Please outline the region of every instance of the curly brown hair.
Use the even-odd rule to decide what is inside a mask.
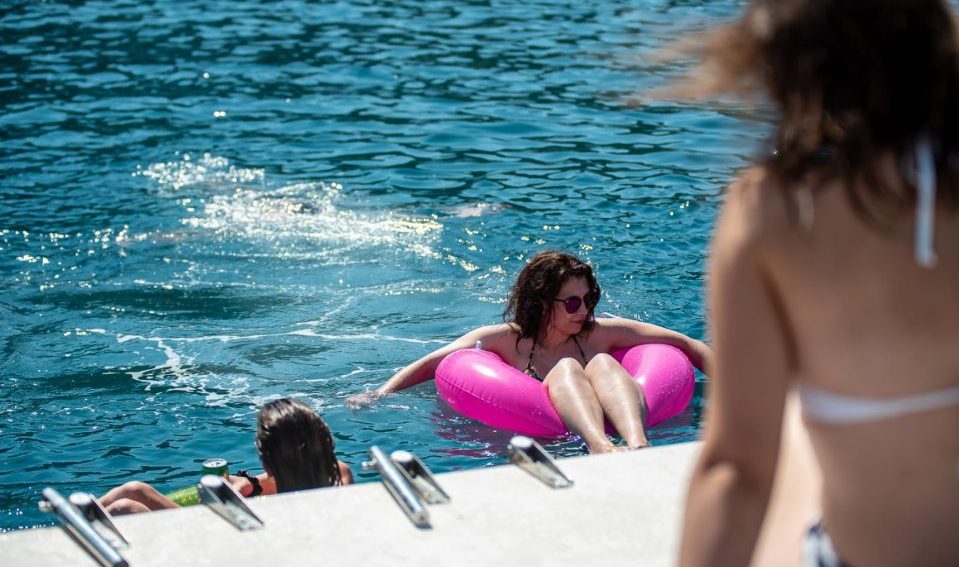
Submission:
[[[954,209],[959,203],[959,48],[955,20],[946,2],[939,0],[752,0],[739,20],[715,30],[696,42],[704,62],[679,91],[696,97],[729,92],[765,92],[780,111],[774,135],[775,152],[765,160],[769,172],[787,182],[801,181],[808,173],[843,181],[852,206],[867,219],[876,219],[877,209],[902,211],[916,203],[912,176],[900,174],[900,179],[881,178],[875,167],[882,156],[891,154],[908,165],[918,139],[927,138],[933,143],[939,203]]]
[[[586,295],[585,302],[589,314],[580,333],[588,333],[595,324],[594,309],[601,296],[601,289],[596,280],[591,267],[586,263],[572,255],[556,251],[544,251],[535,255],[526,265],[520,273],[511,289],[503,315],[503,321],[517,325],[519,332],[517,343],[524,338],[539,339],[542,331],[542,323],[550,319],[556,304],[554,300],[561,287],[571,278],[584,277],[590,290]]]
[[[284,492],[342,484],[338,461],[334,453],[335,445],[329,429],[323,419],[304,403],[294,398],[283,398],[266,403],[259,412],[256,439],[256,445],[263,465],[275,479],[278,492]]]

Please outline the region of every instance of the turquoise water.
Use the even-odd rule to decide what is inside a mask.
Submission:
[[[724,182],[760,148],[760,129],[743,121],[749,111],[731,105],[628,104],[631,98],[678,71],[675,65],[650,64],[647,54],[682,31],[725,18],[742,2],[659,0],[625,2],[373,0],[316,4],[301,2],[4,2],[0,31],[0,379],[0,531],[45,524],[35,505],[42,487],[100,492],[131,478],[151,481],[164,491],[194,482],[203,458],[226,457],[234,470],[258,466],[252,441],[257,406],[277,396],[298,395],[319,410],[334,429],[339,452],[364,482],[374,478],[358,468],[370,444],[412,450],[437,472],[500,464],[508,436],[455,415],[435,400],[431,382],[396,395],[366,410],[347,410],[344,397],[381,383],[399,367],[474,327],[498,321],[511,280],[529,256],[546,247],[573,251],[593,263],[606,293],[598,310],[648,320],[705,339],[703,297],[707,240]],[[689,411],[651,432],[654,445],[690,440],[698,434],[700,395]],[[578,438],[548,444],[560,456],[583,454]]]

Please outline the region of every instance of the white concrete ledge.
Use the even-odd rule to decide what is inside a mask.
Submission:
[[[202,506],[117,518],[117,525],[133,545],[122,553],[133,566],[209,565],[214,567],[316,565],[392,565],[431,566],[519,564],[525,566],[539,565],[668,566],[675,564],[685,488],[700,443],[685,443],[634,452],[570,458],[558,462],[576,486],[566,490],[552,490],[515,466],[502,466],[438,475],[439,482],[452,498],[451,504],[430,507],[432,529],[417,529],[409,521],[380,482],[251,499],[251,507],[265,520],[265,529],[242,533]],[[96,565],[60,528],[46,528],[0,534],[0,565],[73,566]]]

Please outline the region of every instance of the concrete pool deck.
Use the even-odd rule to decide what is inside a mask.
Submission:
[[[686,484],[701,443],[682,443],[634,452],[567,458],[557,464],[576,483],[572,488],[553,490],[514,465],[501,466],[436,475],[439,482],[453,500],[449,504],[429,506],[432,528],[419,530],[407,518],[380,482],[250,499],[250,506],[266,522],[262,530],[241,532],[203,506],[116,518],[116,524],[132,545],[121,552],[132,566],[169,565],[225,566],[262,565],[410,565],[423,566],[516,564],[541,565],[667,566],[675,564]],[[0,534],[0,566],[77,566],[97,564],[58,527]]]

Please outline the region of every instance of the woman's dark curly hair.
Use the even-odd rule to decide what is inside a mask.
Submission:
[[[535,255],[525,266],[511,289],[503,315],[504,321],[517,324],[519,331],[517,342],[523,338],[539,339],[543,322],[549,320],[557,303],[555,299],[560,289],[569,279],[581,277],[585,279],[590,290],[586,295],[585,303],[589,313],[581,333],[589,332],[595,324],[594,309],[601,296],[601,290],[589,265],[572,255],[555,251],[544,251]]]
[[[295,398],[282,398],[265,404],[259,412],[256,439],[256,445],[263,465],[275,479],[278,492],[287,492],[342,484],[339,467],[334,451],[335,445],[326,423],[308,406]]]
[[[901,173],[899,179],[881,178],[875,167],[882,156],[892,154],[908,164],[918,139],[926,136],[933,144],[939,203],[949,207],[959,206],[959,44],[954,16],[944,0],[752,0],[739,20],[713,31],[696,44],[704,62],[678,91],[697,97],[729,92],[766,93],[779,113],[773,140],[776,152],[765,161],[770,172],[788,183],[801,180],[809,172],[843,181],[852,206],[865,218],[878,219],[876,211],[905,211],[916,203],[912,177]]]

